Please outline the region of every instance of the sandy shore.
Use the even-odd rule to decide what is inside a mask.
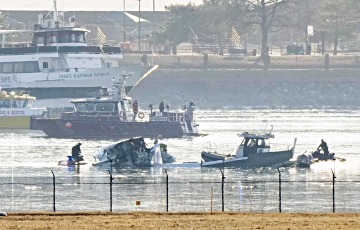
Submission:
[[[0,217],[0,229],[360,229],[360,214],[352,214],[290,213],[281,214],[277,213],[215,213],[211,214],[207,213],[114,213],[92,212],[90,213],[8,213],[8,217]]]

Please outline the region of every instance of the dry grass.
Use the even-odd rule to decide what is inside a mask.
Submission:
[[[212,214],[206,213],[114,213],[92,212],[90,213],[10,213],[8,217],[4,217],[0,218],[0,229],[360,229],[360,214],[323,214],[317,213],[313,214],[307,213],[288,213],[284,214],[272,213],[216,213]]]

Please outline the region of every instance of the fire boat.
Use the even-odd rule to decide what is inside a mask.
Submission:
[[[47,136],[57,138],[104,138],[108,139],[125,137],[130,138],[135,136],[150,137],[156,138],[160,135],[165,138],[177,138],[186,135],[196,135],[198,132],[198,125],[195,120],[194,115],[195,105],[191,105],[187,109],[171,112],[162,112],[152,111],[147,115],[140,111],[136,118],[130,108],[131,98],[126,95],[124,84],[128,75],[124,73],[119,77],[114,78],[112,87],[108,97],[99,97],[83,99],[75,99],[70,101],[74,107],[74,112],[64,112],[57,118],[43,118],[35,119],[40,128]]]

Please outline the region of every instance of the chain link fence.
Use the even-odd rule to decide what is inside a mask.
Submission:
[[[210,178],[189,179],[179,175],[169,175],[162,173],[161,175],[127,176],[115,176],[83,177],[79,176],[67,177],[19,177],[0,177],[0,211],[9,212],[42,212],[46,211],[67,212],[100,211],[131,212],[143,211],[150,212],[205,212],[220,211],[245,212],[360,212],[360,181],[337,181],[335,176],[323,181],[314,181],[302,180],[296,181],[286,180],[282,181],[280,172],[278,180],[259,181],[246,179],[241,181],[233,178],[226,178],[226,174],[217,174]]]

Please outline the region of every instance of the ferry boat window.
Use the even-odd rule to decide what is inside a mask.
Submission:
[[[10,108],[10,100],[0,100],[0,108]]]
[[[53,43],[57,43],[57,33],[55,32],[53,33],[52,34],[52,41]]]
[[[3,70],[3,66],[1,62],[0,65],[0,74]]]
[[[39,72],[40,70],[39,71],[39,66],[38,62],[24,62],[24,72],[27,73]]]
[[[94,107],[96,106],[92,103],[77,103],[76,106],[78,111],[81,112],[88,112],[86,113],[94,112]]]
[[[37,44],[44,44],[44,37],[42,36],[38,36],[37,40]]]
[[[24,72],[24,63],[22,62],[15,62],[14,65],[14,72],[16,73],[20,73]]]
[[[59,42],[62,43],[69,43],[70,41],[70,33],[68,32],[60,32],[59,35]]]
[[[75,33],[72,33],[71,36],[71,42],[76,42],[76,37]]]
[[[52,40],[52,38],[51,34],[47,34],[45,35],[46,39],[45,38],[46,42],[45,45],[47,45],[51,44]]]
[[[48,62],[43,62],[43,69],[48,69],[49,65],[48,67]]]
[[[113,112],[114,110],[114,104],[112,103],[98,103],[97,105],[96,103],[95,111],[98,112]]]
[[[13,63],[3,63],[3,71],[1,72],[6,73],[13,73]]]
[[[86,42],[85,41],[84,33],[78,32],[77,35],[77,41],[82,43]]]

